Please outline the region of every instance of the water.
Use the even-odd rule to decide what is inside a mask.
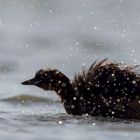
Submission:
[[[72,79],[74,73],[79,71],[83,67],[87,67],[97,59],[100,59],[108,57],[116,61],[134,64],[139,64],[140,57],[139,56],[139,46],[140,42],[139,38],[140,34],[140,4],[139,0],[112,0],[73,0],[69,1],[63,0],[44,0],[40,1],[28,0],[0,0],[0,82],[0,131],[1,139],[8,140],[14,140],[17,138],[31,140],[41,140],[45,139],[56,140],[70,139],[74,140],[91,139],[112,140],[139,139],[140,137],[139,130],[140,132],[139,122],[135,122],[124,120],[108,120],[104,118],[97,117],[97,118],[83,116],[81,117],[68,116],[65,111],[58,97],[52,92],[45,92],[42,90],[35,87],[22,86],[20,83],[25,80],[32,77],[37,70],[44,67],[55,67],[63,72]]]

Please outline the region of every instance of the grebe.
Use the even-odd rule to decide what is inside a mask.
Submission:
[[[107,59],[102,60],[94,62],[87,70],[83,69],[81,73],[76,74],[73,80],[71,80],[61,72],[56,69],[42,69],[37,72],[34,78],[26,81],[21,84],[26,85],[34,85],[41,88],[45,90],[52,90],[56,92],[60,97],[65,109],[68,114],[75,115],[80,115],[87,114],[93,116],[99,116],[115,118],[132,119],[140,119],[140,74],[135,70],[136,66],[125,66],[119,63],[112,62]]]

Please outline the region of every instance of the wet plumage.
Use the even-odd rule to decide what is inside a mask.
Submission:
[[[106,59],[98,62],[94,62],[88,69],[83,70],[80,73],[76,74],[73,80],[71,80],[61,72],[55,69],[50,69],[42,70],[38,71],[33,79],[24,82],[21,84],[28,85],[34,85],[44,89],[45,90],[54,90],[60,97],[65,109],[68,114],[76,115],[80,115],[87,114],[93,116],[99,116],[116,118],[133,119],[140,119],[140,74],[135,70],[136,66],[125,66],[121,64],[112,62]]]

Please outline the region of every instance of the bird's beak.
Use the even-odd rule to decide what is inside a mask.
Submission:
[[[41,82],[39,81],[35,78],[28,80],[21,83],[23,85],[37,85]]]

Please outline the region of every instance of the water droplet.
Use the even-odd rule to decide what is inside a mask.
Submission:
[[[66,87],[66,83],[63,82],[62,85],[62,87]]]
[[[76,42],[76,45],[79,45],[79,42]]]
[[[92,16],[94,13],[92,10],[91,12]]]
[[[62,124],[64,122],[60,121],[59,120],[58,124]]]
[[[91,124],[94,126],[97,124],[95,123]]]
[[[95,31],[96,30],[99,30],[99,27],[94,26]]]
[[[25,44],[25,48],[26,46],[28,49],[29,45],[30,44]]]
[[[75,107],[75,105],[71,105],[71,108],[74,109]]]
[[[88,5],[85,3],[82,5],[85,7]]]
[[[115,114],[114,110],[113,112],[112,110],[112,114]]]
[[[32,24],[28,25],[31,27],[34,25]]]
[[[136,81],[134,80],[131,82],[134,84],[136,84]]]
[[[112,73],[112,77],[116,76],[114,75],[116,74]]]
[[[52,10],[50,8],[49,13],[52,13]]]

